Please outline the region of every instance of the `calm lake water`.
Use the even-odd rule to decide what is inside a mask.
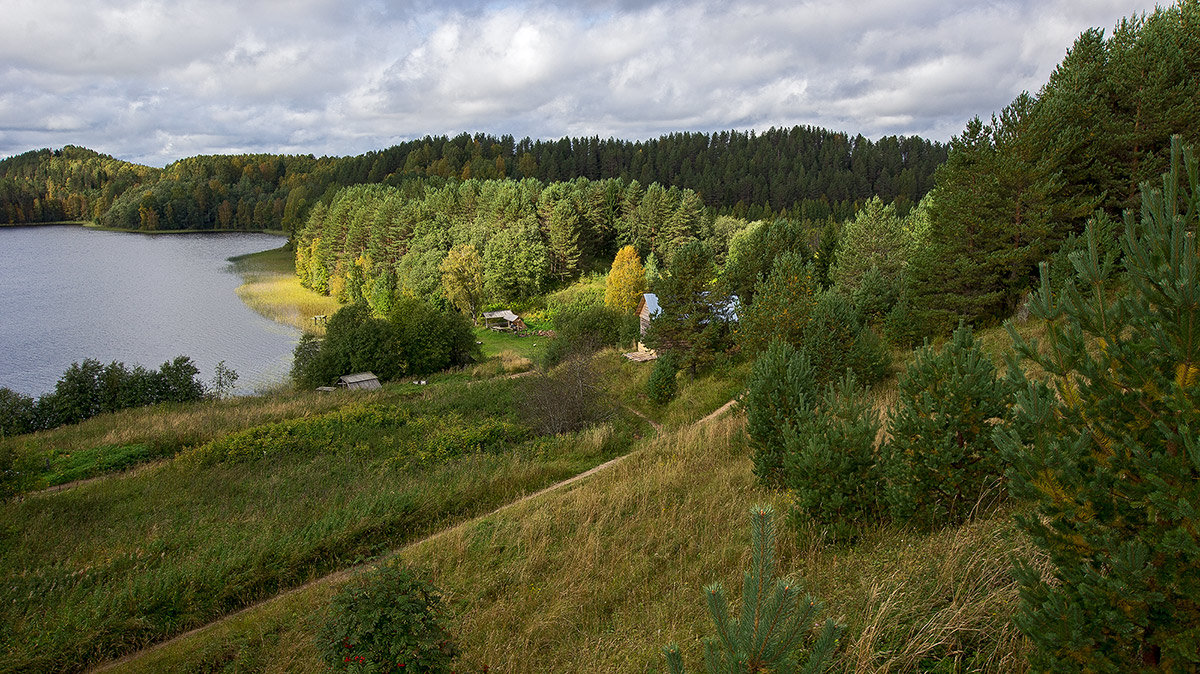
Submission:
[[[246,393],[286,378],[299,332],[259,316],[240,301],[234,290],[241,282],[227,258],[280,247],[287,239],[266,234],[196,234],[150,235],[90,230],[77,226],[0,227],[0,386],[34,396],[50,391],[69,364],[88,358],[154,369],[178,355],[189,355],[201,370],[201,379],[210,381],[216,363],[222,360],[239,374],[236,392]]]

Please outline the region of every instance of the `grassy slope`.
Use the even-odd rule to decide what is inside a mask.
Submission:
[[[620,464],[578,486],[457,527],[430,543],[411,546],[400,557],[430,567],[458,615],[456,630],[468,664],[506,672],[614,672],[662,670],[661,645],[679,641],[691,666],[699,668],[700,636],[712,633],[699,588],[716,579],[740,596],[740,572],[748,565],[748,508],[764,501],[786,511],[786,494],[764,492],[754,482],[739,415],[725,415],[702,429],[688,429],[666,434]],[[1008,555],[1020,545],[1004,511],[962,528],[927,534],[884,528],[869,533],[855,546],[830,547],[817,536],[781,536],[781,568],[804,578],[810,592],[827,602],[827,614],[847,626],[841,657],[843,668],[856,671],[1020,671],[1024,646],[1008,622],[1017,594],[1007,574]],[[235,661],[247,671],[319,671],[322,667],[312,640],[329,599],[344,579],[300,591],[120,666],[117,671],[210,671]]]
[[[390,455],[410,443],[429,440],[392,433],[367,433],[340,451],[201,468],[174,461],[90,483],[65,492],[36,494],[0,507],[0,575],[10,580],[0,587],[0,651],[5,652],[0,671],[72,669],[132,650],[210,620],[238,607],[394,547],[454,521],[488,511],[521,495],[592,467],[623,447],[629,432],[616,435],[595,433],[526,442],[495,453],[476,454],[429,468],[406,469],[389,462]],[[459,425],[470,429],[473,419],[507,417],[513,381],[472,382],[457,374],[425,387],[392,387],[366,399],[385,404],[402,404],[429,419],[463,418]],[[348,404],[351,396],[329,396]]]

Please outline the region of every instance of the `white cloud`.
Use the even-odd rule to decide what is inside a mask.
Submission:
[[[0,27],[0,156],[70,142],[157,166],[189,154],[234,151],[356,153],[427,134],[479,131],[548,138],[574,134],[645,138],[676,130],[712,130],[810,124],[867,135],[919,134],[945,141],[975,114],[987,117],[1022,91],[1039,88],[1079,32],[1093,25],[1108,29],[1123,16],[1153,8],[1150,0],[1006,0],[954,4],[931,0],[704,2],[642,2],[635,0],[554,4],[525,1],[485,4],[374,0],[349,7],[335,0],[188,3],[163,0],[83,1],[9,0]]]

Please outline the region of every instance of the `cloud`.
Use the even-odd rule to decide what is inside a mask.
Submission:
[[[1114,0],[1003,0],[952,5],[932,0],[701,2],[616,1],[558,3],[517,0],[488,3],[375,0],[351,6],[332,0],[185,3],[162,0],[89,1],[10,0],[0,27],[0,156],[39,147],[77,144],[157,166],[191,154],[242,151],[353,154],[421,135],[480,131],[546,138],[587,135],[646,138],[669,132],[810,124],[867,135],[916,134],[947,141],[973,115],[989,116],[1023,90],[1037,91],[1080,31],[1092,26],[1109,28],[1124,15],[1154,8],[1148,0],[1133,8]]]

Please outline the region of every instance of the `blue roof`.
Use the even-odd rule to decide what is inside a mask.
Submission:
[[[649,315],[652,317],[660,312],[660,308],[657,295],[652,293],[645,293],[643,296]]]

